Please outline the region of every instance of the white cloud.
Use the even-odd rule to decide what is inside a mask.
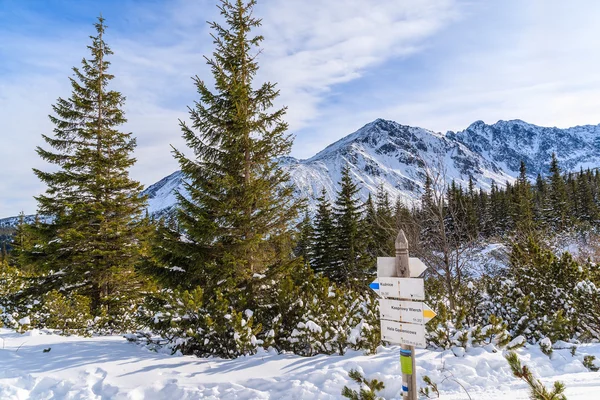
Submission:
[[[278,82],[282,93],[279,103],[289,106],[288,119],[293,131],[308,129],[321,117],[335,85],[360,78],[365,71],[395,57],[408,55],[418,51],[424,39],[434,34],[455,16],[455,3],[451,0],[327,0],[264,0],[255,11],[256,15],[263,18],[264,52],[260,59],[261,70],[259,78]],[[218,17],[213,0],[191,1],[180,0],[153,6],[127,3],[123,7],[132,26],[144,28],[143,32],[120,35],[119,29],[108,29],[107,40],[115,52],[113,59],[114,87],[127,97],[126,110],[129,121],[125,129],[134,132],[138,139],[137,163],[132,172],[133,177],[149,185],[178,167],[171,156],[169,144],[183,147],[177,120],[186,117],[186,108],[196,97],[190,77],[197,74],[210,80],[203,56],[213,52],[205,21]],[[27,36],[27,30],[17,32],[0,28],[0,52],[21,70],[0,75],[0,118],[3,135],[0,157],[4,165],[0,188],[0,216],[12,215],[21,211],[34,212],[35,206],[32,196],[44,189],[31,172],[32,166],[46,168],[35,154],[34,147],[41,143],[40,133],[50,134],[52,127],[46,118],[56,97],[69,97],[68,74],[86,54],[87,36],[94,32],[91,23],[86,31],[81,25],[59,28],[62,21],[48,21],[45,16],[32,13],[22,15],[31,24],[48,24],[56,31],[47,36]],[[299,138],[300,155],[319,146],[323,139],[308,140]],[[110,12],[104,12],[109,28],[111,24]]]

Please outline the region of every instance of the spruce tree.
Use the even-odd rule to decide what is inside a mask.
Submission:
[[[599,212],[598,208],[594,200],[594,197],[592,189],[592,184],[590,181],[590,173],[581,170],[577,178],[578,185],[577,186],[577,191],[575,194],[578,206],[577,211],[579,219],[593,224],[598,220]]]
[[[488,237],[492,229],[490,222],[491,219],[489,201],[489,197],[488,193],[483,191],[481,188],[479,191],[477,203],[477,212],[479,224],[479,230],[483,235],[484,237]]]
[[[520,170],[520,174],[514,187],[512,212],[513,224],[517,231],[524,234],[526,237],[533,229],[533,195],[531,190],[531,186],[527,177],[527,172],[525,163],[521,160]]]
[[[183,138],[195,156],[190,158],[181,150],[173,149],[173,153],[180,165],[184,178],[185,192],[177,193],[177,215],[179,232],[166,230],[161,233],[162,244],[156,247],[156,253],[165,282],[186,288],[203,287],[206,298],[213,298],[217,287],[225,282],[226,287],[240,286],[255,275],[264,273],[270,268],[283,265],[290,261],[293,249],[293,231],[299,208],[300,202],[293,199],[288,175],[280,166],[278,157],[285,155],[291,150],[292,139],[283,120],[286,108],[270,110],[279,93],[273,82],[256,86],[253,82],[259,68],[257,61],[258,47],[263,38],[252,33],[262,22],[251,14],[256,0],[222,0],[218,8],[226,24],[210,23],[215,49],[211,58],[206,58],[214,79],[214,91],[209,83],[197,76],[193,78],[200,98],[189,110],[191,123],[180,121]]]
[[[547,185],[546,181],[542,178],[541,174],[538,174],[536,179],[535,188],[533,199],[533,207],[534,219],[538,225],[545,225],[546,221],[545,217],[546,213],[547,191]]]
[[[372,197],[371,193],[369,193],[368,198],[364,205],[365,211],[364,221],[365,231],[366,235],[365,236],[366,252],[372,257],[376,257],[379,251],[377,239],[378,235],[378,229],[377,212]]]
[[[473,180],[471,176],[469,178],[468,191],[467,196],[463,197],[465,208],[467,230],[469,238],[475,238],[480,234],[479,226],[479,222],[477,212],[478,199],[476,194],[475,185]]]
[[[568,218],[568,197],[565,182],[561,174],[561,170],[555,153],[553,153],[550,169],[550,185],[549,202],[546,215],[547,220],[551,226],[557,229],[562,229],[566,227]]]
[[[376,207],[376,214],[377,228],[375,231],[375,239],[378,244],[378,250],[376,256],[390,256],[394,254],[395,250],[395,237],[397,234],[396,223],[393,212],[388,192],[384,189],[383,185],[380,185],[377,190],[375,203]]]
[[[95,26],[97,36],[91,36],[91,58],[83,58],[81,68],[73,67],[74,77],[70,78],[72,93],[68,99],[59,98],[50,117],[54,127],[53,135],[42,135],[50,149],[37,148],[38,156],[54,166],[50,171],[34,170],[39,179],[47,186],[45,193],[37,197],[39,213],[46,218],[31,227],[32,233],[39,242],[32,252],[38,272],[43,275],[35,287],[39,293],[46,293],[55,289],[89,298],[93,315],[108,315],[108,325],[116,326],[133,304],[143,295],[140,291],[142,284],[134,269],[145,249],[147,227],[141,216],[147,200],[141,195],[142,185],[129,177],[129,168],[137,161],[131,156],[137,142],[130,133],[125,133],[118,130],[126,121],[123,110],[124,98],[120,92],[108,88],[114,76],[109,73],[111,50],[104,40],[105,24],[101,16]]]
[[[311,262],[311,266],[315,272],[320,273],[328,277],[334,276],[336,251],[335,242],[335,233],[334,229],[331,205],[327,198],[327,191],[323,188],[320,196],[317,200],[317,208],[314,225],[314,241],[312,258]]]
[[[335,282],[356,283],[365,283],[361,281],[367,272],[372,260],[366,255],[366,246],[362,216],[364,209],[364,205],[357,196],[359,191],[358,185],[352,179],[349,166],[345,166],[342,170],[340,186],[333,209],[335,232],[336,269],[331,277]]]

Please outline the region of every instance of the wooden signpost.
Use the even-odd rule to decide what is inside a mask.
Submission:
[[[402,229],[395,240],[396,257],[378,257],[377,262],[378,278],[369,286],[381,296],[380,305],[381,339],[387,342],[401,344],[400,360],[403,377],[403,390],[408,400],[417,400],[417,393],[415,359],[414,351],[415,347],[426,348],[425,331],[424,324],[437,315],[424,303],[420,301],[425,299],[424,283],[423,279],[418,278],[427,268],[420,259],[408,257],[408,242]]]

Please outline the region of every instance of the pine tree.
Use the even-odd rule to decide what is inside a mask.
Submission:
[[[520,170],[520,174],[514,187],[512,213],[513,224],[518,232],[522,233],[526,236],[533,230],[533,197],[531,189],[531,186],[527,177],[527,172],[525,163],[521,160]]]
[[[333,210],[335,228],[336,258],[336,269],[331,277],[335,282],[358,283],[362,283],[362,279],[367,272],[368,267],[370,263],[366,253],[364,231],[364,227],[362,217],[364,206],[357,197],[359,190],[358,186],[352,179],[349,166],[345,166],[342,171],[340,187]]]
[[[577,192],[573,194],[576,197],[578,206],[577,211],[578,217],[583,221],[594,224],[598,220],[599,212],[598,208],[594,200],[594,196],[592,190],[592,185],[590,181],[590,176],[589,172],[584,172],[582,168],[577,178]]]
[[[366,252],[372,257],[376,257],[379,251],[378,247],[379,248],[377,240],[379,225],[378,227],[377,212],[372,197],[371,193],[369,193],[368,198],[364,205],[365,212],[364,221],[365,231],[366,235],[365,236]]]
[[[394,216],[388,192],[384,189],[383,185],[380,185],[376,194],[376,214],[377,228],[375,232],[376,243],[378,243],[378,251],[376,256],[389,256],[394,254],[395,248],[394,244],[398,229],[397,230]]]
[[[141,282],[133,268],[145,252],[145,238],[147,230],[142,217],[146,199],[141,196],[142,185],[129,177],[128,170],[135,162],[132,153],[137,143],[131,134],[119,131],[118,127],[126,122],[122,108],[125,100],[121,93],[109,89],[109,83],[115,77],[108,72],[111,63],[108,59],[112,52],[104,40],[104,19],[100,16],[95,26],[97,36],[91,36],[91,58],[82,60],[81,68],[73,68],[74,77],[70,79],[73,94],[67,99],[59,98],[53,108],[54,114],[49,117],[54,126],[54,136],[43,135],[45,142],[52,150],[37,147],[38,155],[59,169],[51,172],[34,169],[35,174],[47,187],[46,192],[37,197],[39,213],[47,218],[32,226],[33,235],[41,241],[35,250],[36,266],[42,277],[36,288],[44,294],[55,289],[89,297],[93,315],[107,314],[109,325],[121,324],[115,320],[121,319],[134,302],[144,294],[140,292]]]
[[[562,229],[567,226],[568,214],[568,200],[565,182],[562,176],[558,161],[555,153],[553,153],[550,169],[550,179],[549,208],[548,206],[546,217],[550,225],[556,229]]]
[[[320,197],[317,200],[317,209],[315,217],[314,238],[314,243],[311,266],[315,272],[323,274],[328,277],[333,277],[336,265],[335,264],[336,249],[335,246],[335,234],[331,205],[328,200],[326,191],[323,187]]]
[[[474,181],[470,175],[469,180],[468,191],[467,195],[463,197],[465,205],[466,222],[468,234],[471,238],[475,238],[480,234],[479,227],[479,223],[477,213],[477,199]]]
[[[293,230],[300,203],[292,198],[293,189],[289,183],[289,175],[281,168],[277,158],[291,151],[292,137],[286,133],[287,125],[283,120],[286,108],[270,111],[279,93],[274,84],[265,83],[255,89],[253,82],[259,68],[256,58],[258,45],[264,38],[251,34],[262,22],[251,15],[256,1],[222,0],[218,7],[226,25],[210,22],[215,49],[212,58],[206,58],[214,79],[214,92],[209,85],[197,76],[193,79],[201,99],[190,110],[191,125],[180,121],[184,139],[196,157],[190,158],[178,149],[172,150],[185,178],[185,192],[177,193],[179,232],[163,232],[165,240],[157,249],[156,254],[160,264],[165,265],[162,275],[172,275],[168,282],[185,288],[204,287],[207,298],[214,298],[214,289],[225,281],[227,287],[236,287],[253,276],[291,261]]]
[[[547,193],[547,185],[546,181],[542,178],[541,174],[538,174],[536,179],[535,188],[533,199],[534,206],[533,207],[534,219],[539,225],[544,225],[546,221],[545,218],[546,209]]]
[[[490,224],[491,219],[489,201],[489,194],[481,189],[480,188],[479,192],[477,204],[477,212],[479,224],[479,230],[483,235],[484,237],[488,237],[491,233],[492,229],[491,222]]]

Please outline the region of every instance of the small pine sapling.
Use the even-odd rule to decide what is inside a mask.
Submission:
[[[592,355],[585,355],[583,361],[583,365],[589,370],[593,372],[596,372],[600,370],[600,366],[599,368],[595,363],[596,357]]]
[[[353,369],[349,373],[349,377],[358,384],[360,385],[360,389],[358,392],[345,386],[344,387],[341,393],[343,397],[353,400],[379,400],[383,398],[377,396],[377,392],[383,390],[385,387],[384,383],[375,379],[369,380],[364,377],[359,371]]]
[[[530,386],[530,398],[533,400],[566,400],[566,396],[564,395],[565,385],[559,381],[555,381],[551,390],[547,389],[542,383],[542,382],[534,377],[531,371],[526,365],[522,365],[520,360],[515,352],[509,352],[505,357],[508,362],[512,372],[515,377],[523,380]]]
[[[419,393],[429,399],[434,398],[439,398],[440,394],[436,383],[432,382],[431,378],[426,375],[422,377],[424,382],[425,382],[426,386],[419,389]],[[435,394],[435,397],[432,396]]]

